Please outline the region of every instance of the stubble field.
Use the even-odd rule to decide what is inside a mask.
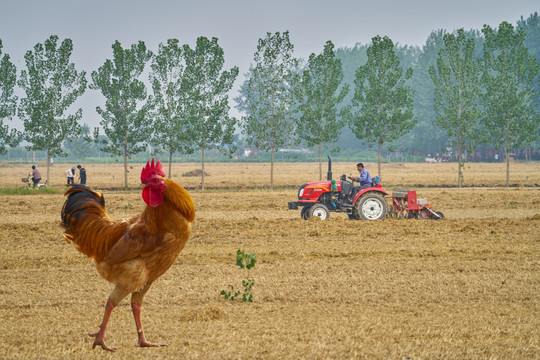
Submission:
[[[172,177],[191,191],[197,212],[191,239],[173,266],[149,290],[143,308],[143,325],[149,341],[169,343],[170,347],[142,349],[134,347],[137,337],[128,299],[113,311],[106,336],[108,345],[120,348],[114,355],[91,347],[93,340],[85,334],[98,328],[111,286],[98,276],[91,261],[64,241],[59,223],[63,198],[61,194],[0,195],[3,210],[0,219],[0,359],[84,359],[103,358],[126,359],[357,359],[536,359],[540,357],[540,166],[536,163],[511,163],[511,188],[501,187],[505,180],[505,164],[466,164],[463,189],[457,189],[457,164],[383,164],[382,176],[385,189],[414,189],[447,217],[442,221],[393,219],[371,222],[349,220],[346,215],[332,213],[327,221],[301,219],[298,211],[287,210],[287,202],[295,200],[297,185],[319,179],[318,164],[277,164],[274,172],[276,189],[269,191],[270,164],[236,164],[207,164],[206,191],[197,190],[201,178],[181,175],[200,168],[199,164],[173,164]],[[138,189],[123,191],[122,165],[109,165],[86,165],[89,185],[104,191],[109,217],[118,218],[132,217],[145,208]],[[254,303],[226,300],[218,294],[233,284],[237,289],[247,275],[234,264],[237,249],[255,253],[258,262],[250,274],[255,280]],[[0,165],[0,188],[19,187],[28,166]],[[334,178],[355,173],[354,163],[334,163]],[[52,185],[62,188],[64,166],[56,164],[51,170]],[[137,163],[130,172],[129,185],[136,189],[142,165]],[[377,164],[365,164],[374,176]]]

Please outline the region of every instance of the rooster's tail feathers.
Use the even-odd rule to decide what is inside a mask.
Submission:
[[[61,214],[62,221],[65,228],[69,230],[73,220],[79,220],[84,213],[92,207],[100,212],[104,212],[105,206],[105,201],[102,193],[93,190],[83,185],[76,184],[68,189],[64,195],[68,197],[64,204]],[[66,238],[66,240],[70,240]]]
[[[103,195],[83,185],[74,185],[66,191],[67,198],[62,209],[61,215],[62,219],[62,226],[65,228],[64,237],[68,243],[75,243],[77,250],[99,262],[103,260],[111,246],[121,237],[127,226],[127,222],[120,222],[116,225],[108,218],[105,212],[105,201]]]

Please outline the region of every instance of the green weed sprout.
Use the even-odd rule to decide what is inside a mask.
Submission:
[[[234,300],[241,295],[242,302],[253,302],[253,296],[251,291],[255,283],[254,279],[250,277],[250,269],[254,267],[256,263],[256,259],[253,253],[246,254],[244,251],[238,250],[236,257],[236,265],[243,269],[247,269],[247,274],[246,279],[242,280],[243,291],[239,290],[235,290],[234,286],[229,285],[229,290],[222,290],[220,294],[222,296],[226,299]]]

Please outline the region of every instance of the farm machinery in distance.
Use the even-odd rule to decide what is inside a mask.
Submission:
[[[416,191],[406,190],[394,190],[392,194],[392,204],[391,208],[388,212],[388,217],[414,218],[421,219],[444,220],[444,215],[440,212],[435,211],[431,209],[431,204],[429,204],[426,198],[417,198]]]
[[[301,185],[298,191],[298,201],[289,202],[287,207],[291,210],[297,210],[302,207],[300,216],[306,220],[314,215],[324,221],[330,216],[330,212],[338,212],[347,214],[350,219],[376,220],[383,219],[387,216],[424,219],[443,219],[442,213],[433,211],[425,199],[417,199],[416,191],[402,190],[393,191],[392,203],[389,207],[385,197],[389,195],[379,182],[379,178],[375,177],[372,186],[363,188],[353,197],[353,182],[348,180],[345,174],[341,175],[340,180],[332,180],[331,160],[328,156],[328,165],[327,180],[312,182]]]

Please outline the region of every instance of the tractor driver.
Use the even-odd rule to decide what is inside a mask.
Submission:
[[[356,165],[359,172],[359,176],[350,176],[349,179],[351,179],[354,183],[354,181],[358,181],[360,184],[360,186],[353,187],[353,189],[351,195],[351,200],[353,199],[360,190],[367,187],[371,187],[373,186],[372,181],[372,179],[369,173],[364,167],[363,162],[362,164],[361,162]]]

